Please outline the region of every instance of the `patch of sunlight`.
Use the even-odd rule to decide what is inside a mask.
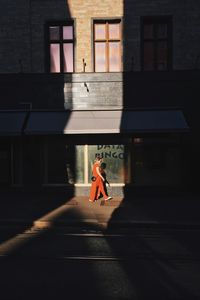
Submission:
[[[0,256],[6,256],[12,253],[31,240],[39,236],[52,227],[55,220],[57,220],[61,215],[65,213],[69,210],[71,209],[71,207],[64,204],[47,214],[38,219],[33,222],[33,226],[25,230],[24,232],[20,233],[4,242],[0,244]]]
[[[37,237],[43,233],[47,229],[37,230],[39,229],[35,226],[32,227],[26,230],[22,233],[18,234],[15,236],[4,242],[0,244],[0,256],[6,256],[10,254],[18,249],[29,241],[36,237]]]

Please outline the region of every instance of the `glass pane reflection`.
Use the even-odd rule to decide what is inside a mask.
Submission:
[[[98,72],[105,72],[106,70],[106,44],[104,43],[95,43],[95,71]]]
[[[65,48],[63,50],[64,54],[64,72],[73,72],[73,44],[69,43],[65,43],[63,47]]]
[[[63,26],[63,39],[68,39],[66,40],[70,39],[73,39],[73,26]]]
[[[103,160],[106,164],[106,168],[107,178],[110,183],[122,183],[126,181],[127,179],[127,174],[126,176],[127,170],[127,159],[128,154],[126,149],[124,145],[89,145],[88,148],[88,165],[89,173],[88,182],[92,181],[90,180],[92,172],[92,167],[95,157],[95,156],[98,152],[103,159]]]
[[[59,38],[59,27],[57,26],[53,26],[49,28],[50,32],[49,30],[50,38],[50,40],[59,40],[60,36]]]
[[[58,73],[56,72],[60,72],[60,45],[58,44],[51,44],[50,47],[50,68],[51,72]]]
[[[109,39],[120,39],[120,25],[118,24],[109,24]]]
[[[118,42],[110,42],[109,45],[109,71],[112,72],[116,72],[120,71],[120,43]]]

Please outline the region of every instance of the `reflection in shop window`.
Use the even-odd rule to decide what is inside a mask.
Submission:
[[[89,182],[91,177],[92,171],[92,167],[94,160],[96,154],[98,153],[106,164],[106,171],[109,182],[114,183],[122,183],[127,182],[128,178],[128,170],[127,166],[128,158],[128,152],[125,146],[123,145],[89,145],[88,148],[88,170],[89,168],[88,176],[88,180]]]
[[[84,183],[84,152],[85,146],[81,145],[77,145],[76,148],[76,168],[75,172],[76,176],[76,183]]]
[[[129,159],[127,147],[123,145],[68,145],[64,139],[54,138],[54,141],[46,141],[45,159],[45,163],[46,169],[45,174],[45,182],[49,184],[72,184],[76,183],[81,184],[90,184],[91,182],[92,168],[96,153],[99,153],[103,160],[106,164],[107,168],[106,169],[107,177],[110,183],[123,183],[128,182],[129,178],[128,169],[128,161]]]

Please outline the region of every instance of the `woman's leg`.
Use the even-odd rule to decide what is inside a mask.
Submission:
[[[95,182],[92,182],[90,190],[89,200],[91,201],[95,201],[96,200],[97,192],[98,188],[97,190],[97,186]]]
[[[103,181],[101,180],[99,184],[99,194],[100,192],[103,196],[105,200],[106,198],[107,200],[108,196],[106,189],[105,189]]]

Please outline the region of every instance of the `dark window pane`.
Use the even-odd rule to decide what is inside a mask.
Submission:
[[[73,26],[63,26],[63,39],[73,39]]]
[[[160,70],[166,70],[167,68],[167,42],[160,42],[158,43],[157,52],[157,69]]]
[[[154,68],[154,44],[151,42],[145,42],[144,45],[144,69],[147,70],[153,70]]]
[[[47,180],[48,183],[59,184],[67,183],[72,184],[74,183],[74,177],[75,177],[74,173],[75,159],[74,155],[75,151],[75,147],[72,145],[66,145],[65,141],[64,141],[59,138],[55,138],[53,142],[48,140],[47,147]]]
[[[144,39],[153,39],[154,37],[154,28],[153,24],[144,24]]]
[[[22,148],[20,143],[18,142],[17,142],[13,144],[13,168],[14,166],[13,175],[13,183],[15,184],[19,184],[21,183],[22,167]]]
[[[106,43],[102,43],[104,42],[100,43],[95,43],[95,71],[98,72],[105,72],[106,70]]]
[[[50,40],[59,40],[60,36],[59,35],[59,27],[57,26],[52,26],[49,28]]]
[[[162,24],[163,23],[157,25],[157,38],[167,38],[167,24],[164,23]]]
[[[0,184],[8,184],[10,181],[10,149],[0,149]]]
[[[120,70],[120,43],[118,42],[110,42],[109,45],[109,71],[112,72],[119,72]]]
[[[64,72],[73,72],[73,44],[71,43],[67,43],[63,45],[64,61]]]
[[[60,45],[58,44],[51,44],[50,47],[50,71],[52,72],[56,72],[54,73],[60,72]]]

